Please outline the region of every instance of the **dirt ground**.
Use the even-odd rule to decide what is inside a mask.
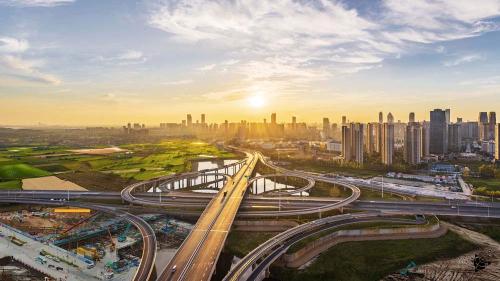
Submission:
[[[23,190],[60,190],[81,191],[86,191],[88,190],[79,185],[67,180],[63,180],[57,177],[53,176],[45,176],[47,177],[31,178],[22,180],[22,186]]]
[[[118,147],[108,147],[110,148],[91,149],[86,149],[68,150],[71,152],[78,154],[97,155],[104,155],[127,151]]]
[[[383,279],[385,281],[401,281],[405,280],[426,281],[496,281],[500,280],[500,244],[486,235],[476,232],[451,224],[444,222],[440,222],[450,230],[458,234],[463,238],[481,246],[480,250],[473,251],[453,259],[434,262],[419,266],[415,272],[409,276],[402,276],[399,274],[393,274]],[[490,263],[486,268],[476,272],[473,261],[476,255],[484,259]]]

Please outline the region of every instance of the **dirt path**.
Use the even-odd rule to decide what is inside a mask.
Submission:
[[[461,227],[456,225],[441,221],[441,224],[445,225],[449,229],[461,236],[463,238],[476,244],[480,245],[484,247],[490,248],[500,252],[500,244],[486,235]]]
[[[448,223],[440,221],[445,226],[450,230],[456,233],[465,239],[480,246],[482,248],[449,260],[442,260],[426,264],[419,266],[415,273],[409,276],[402,276],[399,274],[393,274],[383,279],[385,281],[406,281],[410,280],[415,281],[496,281],[500,280],[500,244],[486,235]],[[484,269],[477,272],[474,269],[473,260],[476,255],[482,257],[491,263]]]

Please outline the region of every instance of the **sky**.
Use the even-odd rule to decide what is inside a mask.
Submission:
[[[500,108],[500,0],[308,0],[213,0],[0,0],[0,125],[31,125],[39,123],[54,125],[120,125],[133,121],[157,127],[160,122],[179,122],[190,112],[196,121],[203,112],[209,122],[269,119],[271,111],[277,113],[279,122],[287,122],[295,115],[299,121],[320,122],[322,117],[329,117],[332,122],[340,122],[342,114],[352,121],[366,122],[378,119],[378,111],[392,112],[396,120],[407,121],[409,112],[415,112],[418,120],[429,119],[429,111],[435,108],[451,108],[452,119],[476,120],[479,111],[494,111]]]

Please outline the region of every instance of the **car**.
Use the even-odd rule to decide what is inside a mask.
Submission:
[[[177,266],[178,265],[174,265],[171,270],[171,272],[172,274],[176,272]]]
[[[59,271],[63,271],[63,268],[59,266],[55,268],[57,269],[55,270]]]
[[[50,268],[54,269],[56,267],[52,264],[50,264],[49,263],[48,268]]]
[[[454,205],[451,206],[452,209],[456,209],[457,207]]]

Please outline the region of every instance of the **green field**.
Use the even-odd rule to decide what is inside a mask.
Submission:
[[[281,280],[299,281],[320,280],[337,280],[364,281],[379,280],[383,277],[404,267],[411,261],[421,264],[441,259],[456,257],[479,247],[461,238],[453,232],[449,232],[440,238],[430,239],[425,239],[382,241],[350,242],[337,245],[321,255],[310,265],[303,270],[286,269],[281,267],[271,267],[271,277]]]
[[[247,254],[261,244],[271,238],[277,234],[276,232],[257,232],[231,231],[228,236],[225,246],[224,251],[231,254],[241,258]]]
[[[0,182],[0,190],[5,189],[21,189],[21,187],[22,185],[20,180],[14,180],[12,181],[8,181]]]
[[[195,140],[171,139],[159,143],[131,144],[120,146],[128,151],[105,155],[81,155],[68,151],[79,148],[59,147],[13,147],[0,150],[0,180],[6,181],[50,175],[53,173],[62,178],[74,180],[83,184],[85,188],[109,189],[116,190],[123,184],[129,183],[133,180],[145,180],[191,170],[191,161],[200,159],[225,158],[237,158],[234,154],[218,149],[215,145]],[[17,186],[14,182],[3,183],[2,188],[13,188]],[[97,146],[92,148],[101,148]]]
[[[39,177],[51,175],[51,173],[31,166],[26,164],[10,164],[6,165],[0,165],[0,179],[4,179],[8,180],[30,178],[35,177]]]

